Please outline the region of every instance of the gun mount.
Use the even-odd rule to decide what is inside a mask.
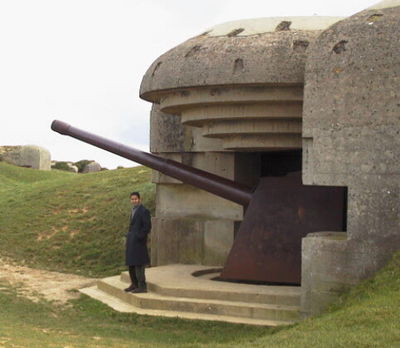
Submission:
[[[293,172],[283,176],[270,176],[260,178],[259,183],[254,191],[245,186],[205,171],[190,167],[178,162],[158,157],[73,127],[63,122],[55,120],[50,127],[55,131],[70,136],[146,166],[189,184],[244,206],[246,211],[221,275],[221,280],[293,284],[299,284],[301,279],[301,239],[311,232],[324,231],[344,231],[346,223],[346,187],[312,186],[302,185],[301,172]]]

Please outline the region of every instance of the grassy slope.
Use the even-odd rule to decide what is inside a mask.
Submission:
[[[353,347],[400,347],[400,252],[391,263],[373,279],[364,282],[356,287],[328,312],[320,317],[309,319],[294,326],[275,330],[218,323],[159,318],[117,313],[91,299],[84,297],[77,301],[69,308],[59,309],[48,303],[34,304],[26,300],[16,297],[15,290],[0,282],[0,346],[58,347],[62,346],[99,347],[180,346],[195,347],[199,346],[288,347]],[[130,206],[126,196],[132,189],[139,189],[151,200],[145,204],[154,209],[153,186],[148,183],[149,171],[141,167],[83,175],[77,175],[60,172],[42,172],[9,166],[0,162],[0,255],[5,253],[18,261],[26,260],[29,264],[38,265],[43,268],[62,269],[87,274],[99,275],[115,273],[122,264],[123,247],[121,240],[126,228],[126,216]]]
[[[72,307],[58,308],[46,302],[35,304],[25,299],[17,298],[15,290],[0,282],[0,346],[9,347],[21,346],[26,347],[158,347],[274,347],[284,348],[288,347],[321,348],[393,348],[400,347],[400,327],[399,323],[400,293],[400,252],[374,279],[366,281],[353,289],[350,293],[342,297],[340,302],[327,313],[319,317],[306,320],[292,327],[284,327],[276,329],[219,323],[141,316],[133,314],[124,314],[115,312],[104,305],[86,297],[72,301]]]
[[[150,170],[143,167],[138,167],[80,175],[58,171],[48,172],[16,167],[0,162],[0,255],[10,257],[21,263],[48,269],[59,270],[95,276],[114,274],[123,267],[123,248],[124,236],[126,232],[130,206],[129,193],[134,190],[141,191],[145,205],[154,211],[154,185],[149,182]]]
[[[261,346],[285,348],[299,347],[350,348],[372,347],[381,348],[391,348],[400,347],[400,251],[393,258],[391,262],[372,279],[364,281],[342,297],[328,312],[317,318],[311,318],[288,330],[282,331],[272,336],[265,336],[249,346],[254,347]]]
[[[142,316],[134,314],[117,313],[103,304],[86,297],[72,301],[73,306],[60,308],[45,302],[36,304],[25,299],[16,297],[16,289],[10,288],[0,280],[0,347],[107,347],[179,347],[183,346],[190,347],[201,345],[212,347],[216,344],[229,342],[233,345],[255,339],[272,330],[259,327],[250,327],[243,325],[233,325],[222,323],[195,321],[157,317]]]

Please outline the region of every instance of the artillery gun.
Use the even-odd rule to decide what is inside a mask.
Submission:
[[[151,168],[186,183],[202,189],[243,206],[245,210],[244,218],[240,225],[220,278],[229,281],[243,281],[261,283],[300,284],[301,278],[301,239],[309,233],[319,231],[343,231],[346,227],[346,188],[326,186],[304,186],[301,181],[301,172],[297,171],[278,176],[262,176],[254,189],[233,181],[181,163],[138,150],[74,127],[61,121],[55,120],[50,127],[55,131],[70,136]]]

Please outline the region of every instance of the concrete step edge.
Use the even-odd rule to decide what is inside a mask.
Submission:
[[[143,309],[127,303],[98,289],[96,285],[91,287],[78,290],[84,294],[105,304],[117,311],[121,312],[132,313],[143,315],[158,316],[196,320],[218,321],[236,324],[242,324],[264,326],[273,326],[290,325],[295,323],[295,321],[271,320],[256,319],[250,318],[220,315],[196,313],[190,312],[182,312],[165,310]]]
[[[135,296],[150,298],[153,300],[166,300],[183,302],[194,303],[205,303],[222,305],[229,306],[247,307],[278,310],[287,311],[299,311],[301,307],[297,306],[293,306],[277,304],[269,304],[254,302],[230,301],[215,299],[191,298],[186,297],[172,296],[167,296],[162,294],[151,292],[144,294],[139,294],[129,293],[130,295]],[[122,282],[116,277],[110,277],[98,281],[98,288],[106,293],[107,289],[103,285],[110,287],[113,287],[123,292],[123,290],[126,286],[126,283]]]
[[[206,300],[222,300],[225,298],[230,298],[229,301],[234,302],[259,303],[273,303],[277,305],[296,306],[300,306],[300,297],[296,295],[296,296],[273,294],[250,294],[221,291],[211,290],[201,290],[183,289],[166,287],[151,283],[148,283],[150,290],[161,295],[176,297],[185,297],[190,298],[194,297]]]
[[[193,297],[207,299],[222,299],[227,297],[231,299],[231,301],[259,303],[273,303],[281,305],[296,306],[300,306],[300,294],[294,293],[290,293],[283,291],[272,290],[266,293],[240,293],[239,291],[235,291],[223,289],[201,288],[195,287],[191,288],[185,287],[174,287],[150,280],[148,280],[148,288],[152,291],[167,296],[186,297],[191,298]],[[124,271],[119,277],[124,284],[129,284],[129,275]]]
[[[180,298],[173,298],[149,292],[144,294],[125,293],[123,289],[127,285],[119,281],[119,279],[113,279],[106,281],[103,280],[98,282],[99,289],[111,295],[119,298],[123,301],[132,305],[145,309],[164,310],[168,310],[186,312],[192,312],[206,314],[222,315],[265,320],[296,321],[300,320],[300,311],[298,307],[290,307],[277,305],[240,303],[236,302],[220,301],[213,301],[200,299]]]

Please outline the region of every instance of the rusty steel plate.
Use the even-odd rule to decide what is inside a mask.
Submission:
[[[221,280],[258,282],[269,283],[296,284],[301,283],[301,239],[311,232],[324,231],[344,231],[346,219],[346,188],[342,187],[316,186],[306,186],[301,184],[301,172],[296,172],[283,177],[265,177],[261,179],[253,195],[235,239],[221,275]]]

